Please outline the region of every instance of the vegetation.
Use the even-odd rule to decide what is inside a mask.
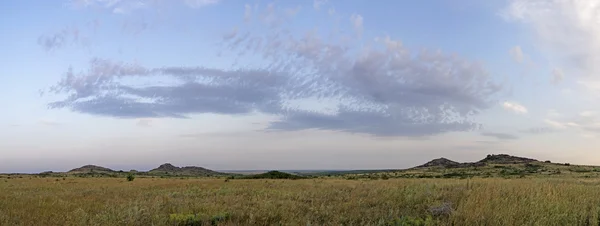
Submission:
[[[134,174],[130,173],[127,175],[127,181],[133,181],[135,178]]]
[[[387,180],[361,179],[347,180],[336,178],[293,180],[249,180],[239,179],[226,182],[220,179],[136,178],[135,183],[128,183],[118,178],[90,178],[68,177],[64,180],[26,176],[0,181],[0,225],[278,225],[490,225],[598,225],[600,213],[600,179],[558,178],[542,178],[514,179],[494,178],[459,179],[405,179],[391,178]]]
[[[442,158],[433,160],[423,165],[405,170],[367,170],[306,173],[302,175],[274,171],[246,176],[220,173],[199,167],[176,167],[166,163],[151,172],[119,171],[89,165],[64,173],[49,171],[34,175],[18,174],[0,175],[0,225],[600,225],[600,166],[582,166],[503,155],[490,155],[479,162],[461,163]],[[126,183],[135,179],[135,183]]]
[[[194,166],[178,167],[174,166],[170,163],[166,163],[161,165],[157,168],[150,170],[145,174],[151,175],[174,176],[204,176],[202,177],[209,176],[224,176],[229,174],[214,171],[201,167]]]
[[[300,179],[304,178],[304,177],[292,174],[282,172],[278,171],[271,171],[264,173],[261,174],[249,175],[242,178],[246,179]]]

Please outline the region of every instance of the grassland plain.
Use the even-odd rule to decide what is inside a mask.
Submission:
[[[600,179],[584,178],[484,178],[463,179],[395,178],[385,180],[373,180],[330,178],[291,180],[241,180],[178,178],[137,178],[129,183],[123,178],[86,178],[72,177],[60,178],[24,176],[7,178],[5,174],[0,180],[0,225],[176,225],[194,222],[206,224],[231,225],[599,225],[600,210]],[[431,207],[448,206],[453,210],[446,215],[433,213]]]

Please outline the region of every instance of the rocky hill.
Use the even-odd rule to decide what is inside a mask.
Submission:
[[[210,176],[227,175],[224,173],[214,171],[201,167],[191,166],[181,167],[177,167],[169,163],[165,163],[156,168],[149,171],[148,174],[159,175],[182,176]]]
[[[448,168],[459,167],[460,165],[460,163],[444,158],[437,158],[439,159],[434,159],[422,165],[418,166],[417,167],[417,168],[432,167],[439,167]]]
[[[527,163],[538,162],[538,160],[528,158],[513,156],[505,154],[490,154],[483,159],[479,161],[475,162],[469,162],[461,163],[457,162],[444,158],[434,159],[422,165],[413,168],[459,168],[480,167],[485,166],[488,164],[514,164]]]
[[[93,165],[86,165],[84,166],[70,170],[68,173],[114,173],[115,171],[111,169],[104,167]]]
[[[490,154],[492,155],[487,155],[487,157],[479,161],[479,162],[483,163],[500,164],[513,164],[524,163],[537,162],[538,160],[528,158],[513,156],[505,154],[500,154],[496,155]]]
[[[271,171],[264,173],[260,174],[250,175],[243,177],[243,179],[302,179],[306,177],[304,177],[288,173],[277,171]]]

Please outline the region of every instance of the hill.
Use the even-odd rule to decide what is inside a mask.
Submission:
[[[148,174],[153,175],[157,175],[180,176],[217,176],[228,175],[225,173],[217,172],[201,167],[191,166],[181,167],[177,167],[169,163],[166,163],[161,165],[157,168],[148,171]]]
[[[436,167],[440,167],[449,168],[458,167],[462,164],[445,158],[437,158],[439,159],[434,159],[422,165],[415,167],[417,168]]]
[[[350,179],[376,179],[399,178],[454,178],[493,177],[512,178],[535,177],[558,177],[595,178],[600,177],[600,166],[588,166],[554,163],[547,161],[539,161],[535,159],[521,157],[504,154],[496,154],[494,155],[488,155],[480,161],[460,163],[444,158],[440,158],[432,160],[422,165],[408,169],[400,170],[374,172],[354,173],[339,175]]]
[[[520,157],[513,156],[505,154],[500,154],[496,155],[490,154],[492,155],[487,155],[487,157],[479,161],[479,162],[483,163],[504,164],[510,164],[525,163],[538,162],[538,160],[528,158]]]
[[[68,171],[68,173],[74,174],[83,173],[114,173],[115,171],[111,169],[104,167],[93,165],[86,165],[81,167],[73,169]]]
[[[241,179],[302,179],[306,177],[304,177],[288,173],[286,173],[278,171],[270,171],[265,173],[260,174],[250,175],[244,177]]]

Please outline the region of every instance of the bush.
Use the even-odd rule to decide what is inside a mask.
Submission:
[[[133,181],[135,179],[135,175],[130,173],[127,175],[127,181]]]

